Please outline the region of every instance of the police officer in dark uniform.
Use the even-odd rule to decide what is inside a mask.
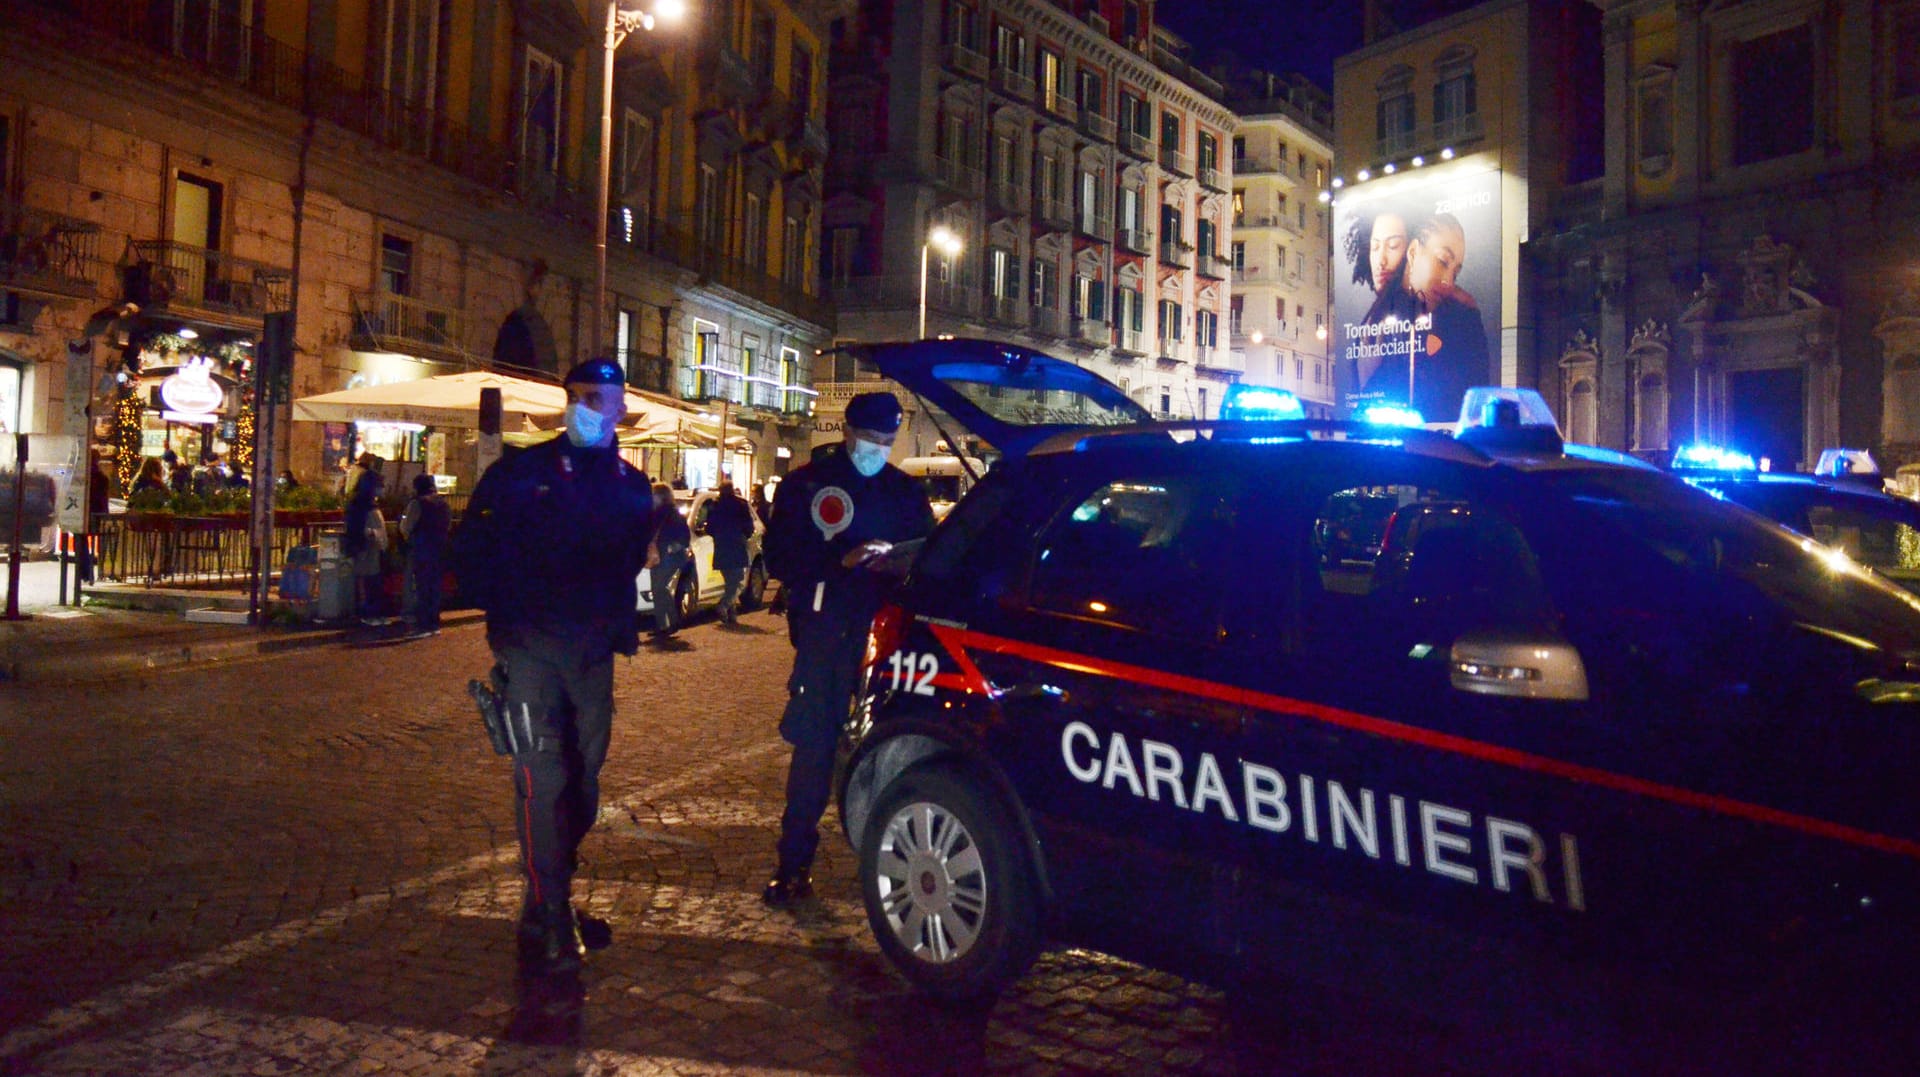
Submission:
[[[818,825],[828,801],[838,737],[851,705],[869,628],[902,561],[889,555],[894,545],[926,537],[935,521],[921,486],[886,460],[901,423],[901,406],[890,392],[857,395],[847,405],[845,441],[816,451],[811,461],[785,477],[777,491],[765,544],[768,569],[785,585],[791,638],[796,655],[780,732],[793,747],[776,871],[762,895],[769,904],[784,905],[811,894],[810,870],[819,838]]]
[[[605,922],[576,916],[570,901],[570,881],[577,865],[577,848],[598,814],[598,774],[607,754],[612,716],[613,655],[637,652],[636,583],[654,529],[655,513],[648,477],[617,455],[614,424],[625,415],[624,375],[617,363],[598,357],[575,366],[564,379],[568,398],[565,435],[501,459],[487,470],[474,491],[455,540],[459,587],[485,610],[495,678],[509,726],[519,731],[511,746],[516,801],[514,811],[527,889],[520,929],[522,957],[555,972],[579,967],[582,937],[595,948],[611,940]]]

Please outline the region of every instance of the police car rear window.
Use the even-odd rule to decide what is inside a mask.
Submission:
[[[992,419],[1015,426],[1112,426],[1133,424],[1141,421],[1141,413],[1124,398],[1105,403],[1073,390],[1057,389],[1031,389],[1007,385],[1005,372],[997,366],[955,363],[936,366],[933,375]]]

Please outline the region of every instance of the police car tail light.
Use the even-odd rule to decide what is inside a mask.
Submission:
[[[871,624],[864,666],[870,668],[899,649],[904,642],[909,615],[905,609],[897,605],[889,604],[881,608],[875,616]]]

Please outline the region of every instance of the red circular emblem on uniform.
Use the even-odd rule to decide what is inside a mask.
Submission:
[[[816,527],[821,531],[823,538],[829,540],[849,526],[854,514],[854,506],[850,495],[842,488],[835,486],[821,488],[814,496],[811,503],[811,517]]]

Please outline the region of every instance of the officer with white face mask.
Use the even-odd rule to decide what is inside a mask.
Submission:
[[[785,584],[791,641],[797,651],[780,732],[795,747],[789,772],[776,871],[762,895],[769,904],[784,905],[811,894],[811,866],[819,838],[818,824],[828,801],[838,735],[850,710],[871,621],[904,565],[890,554],[895,544],[925,538],[935,522],[926,495],[915,481],[887,461],[902,420],[901,406],[890,392],[855,395],[847,405],[845,441],[816,450],[810,462],[786,476],[779,485],[764,545],[770,573]]]
[[[521,958],[545,971],[570,971],[580,966],[582,937],[591,949],[611,940],[606,923],[574,914],[569,895],[579,845],[598,813],[598,774],[606,756],[611,731],[613,655],[637,652],[636,578],[645,561],[656,518],[649,478],[617,455],[615,426],[625,413],[624,373],[611,359],[593,359],[575,366],[564,379],[568,401],[565,435],[502,458],[482,475],[453,539],[460,591],[485,610],[496,685],[505,704],[516,797],[514,812],[526,889],[520,928]]]

